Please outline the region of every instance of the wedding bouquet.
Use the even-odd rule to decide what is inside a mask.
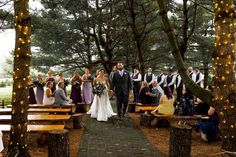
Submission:
[[[99,96],[100,98],[103,92],[106,88],[104,84],[102,83],[96,83],[93,87],[93,93]]]

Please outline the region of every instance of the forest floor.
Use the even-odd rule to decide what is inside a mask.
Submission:
[[[160,151],[166,156],[168,156],[169,146],[169,129],[167,128],[148,128],[143,126],[139,126],[139,121],[140,113],[129,113],[129,116],[135,123],[145,136],[150,142],[152,144]],[[196,157],[203,157],[212,156],[217,157],[217,153],[221,151],[220,147],[221,143],[221,141],[215,141],[211,143],[205,143],[195,131],[193,131],[192,138],[192,145],[191,156]],[[29,151],[32,157],[47,157],[48,155],[48,148],[46,144],[44,145],[38,145],[37,143],[37,139],[41,136],[37,133],[29,133],[28,136],[28,141]],[[84,129],[71,129],[69,130],[70,144],[70,157],[78,157],[78,152],[81,140],[83,135]],[[3,139],[5,148],[3,152],[3,156],[4,155],[6,154],[9,137],[9,133],[4,132],[3,135]],[[87,116],[85,116],[85,121],[86,123]]]

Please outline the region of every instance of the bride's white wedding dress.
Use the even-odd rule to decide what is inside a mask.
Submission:
[[[91,118],[96,118],[98,122],[99,121],[107,121],[109,117],[116,115],[118,114],[114,113],[110,102],[108,93],[106,83],[105,81],[99,83],[103,83],[106,87],[106,89],[105,89],[100,97],[97,95],[94,96],[93,102],[90,109],[87,113],[87,114],[91,114]]]

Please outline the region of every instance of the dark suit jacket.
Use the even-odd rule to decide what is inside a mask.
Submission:
[[[111,84],[111,90],[114,90],[117,96],[118,95],[129,95],[129,92],[132,88],[132,83],[130,75],[128,71],[124,70],[123,75],[122,77],[119,72],[120,71],[116,71],[113,75],[112,81]]]

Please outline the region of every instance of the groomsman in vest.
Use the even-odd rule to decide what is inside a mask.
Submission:
[[[134,68],[134,72],[131,76],[133,83],[133,90],[134,98],[134,102],[138,102],[138,97],[141,86],[142,77],[141,74],[140,74],[138,69],[136,68]]]
[[[159,86],[163,89],[165,80],[165,76],[166,77],[163,73],[162,69],[160,69],[159,74],[157,77],[157,81]]]
[[[169,69],[168,76],[167,74],[166,81],[167,85],[170,89],[173,95],[175,80],[176,80],[176,76],[173,74],[173,70],[171,69]]]
[[[152,72],[152,68],[148,68],[148,74],[147,72],[144,76],[144,81],[148,83],[149,84],[149,88],[152,89],[152,84],[154,80],[154,74]]]
[[[198,67],[197,66],[195,70],[196,74],[196,84],[200,86],[201,87],[202,86],[202,82],[204,78],[204,76],[200,71]]]
[[[187,71],[190,78],[195,82],[196,82],[196,75],[193,71],[193,68],[192,67],[188,67]],[[193,99],[194,97],[194,96],[189,88],[186,87],[186,94],[190,97],[188,98]]]
[[[176,99],[178,103],[180,100],[180,99],[183,95],[183,84],[181,76],[180,76],[178,71],[177,70],[176,81],[176,85],[177,99]]]

